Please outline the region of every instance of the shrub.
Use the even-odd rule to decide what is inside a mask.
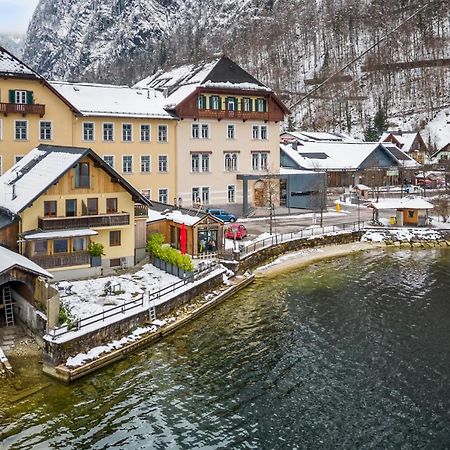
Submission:
[[[92,256],[100,256],[104,255],[104,247],[102,244],[94,242],[90,242],[88,245],[87,249],[89,254]]]
[[[66,324],[68,329],[70,330],[73,326],[74,325],[73,321],[73,317],[71,316],[69,311],[64,305],[60,305],[59,315],[58,320],[58,325],[61,325]]]

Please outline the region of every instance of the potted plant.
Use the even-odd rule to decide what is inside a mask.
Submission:
[[[97,267],[101,266],[101,256],[104,255],[103,250],[104,250],[104,246],[100,243],[90,242],[88,245],[88,253],[90,254],[91,260],[91,267]]]

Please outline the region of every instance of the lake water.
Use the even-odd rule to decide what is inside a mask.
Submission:
[[[53,382],[48,388],[20,402],[8,404],[8,385],[0,392],[0,441],[5,448],[36,449],[60,448],[69,449],[188,449],[401,448],[449,448],[450,441],[450,251],[446,249],[424,250],[372,251],[320,263],[271,278],[259,278],[254,284],[194,323],[155,346],[144,350],[121,362],[68,386]],[[43,383],[49,380],[33,371],[26,382]]]

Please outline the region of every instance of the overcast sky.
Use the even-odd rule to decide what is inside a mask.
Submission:
[[[36,6],[39,0],[0,0],[0,33],[25,33],[29,22]]]

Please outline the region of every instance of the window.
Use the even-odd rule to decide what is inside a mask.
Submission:
[[[65,203],[66,218],[67,217],[73,217],[77,215],[77,200],[75,199],[67,199]]]
[[[224,158],[224,165],[225,171],[230,172],[234,172],[238,170],[238,153],[236,152],[232,152],[228,153],[225,153]]]
[[[191,168],[192,172],[209,172],[210,164],[210,154],[208,153],[195,153],[191,155]]]
[[[191,200],[192,198],[192,203],[193,205],[204,204],[209,204],[209,187],[193,187],[191,193],[192,191]]]
[[[57,239],[53,241],[53,249],[54,253],[67,253],[68,251],[68,240],[66,239]]]
[[[86,141],[94,141],[95,130],[94,123],[90,122],[84,122],[83,125],[83,140]]]
[[[122,141],[127,142],[131,142],[132,140],[132,124],[122,124]]]
[[[133,169],[133,159],[132,155],[124,155],[122,158],[122,172],[125,173],[132,173]]]
[[[103,141],[114,141],[114,124],[112,123],[104,123],[103,126]]]
[[[235,185],[228,185],[227,190],[227,195],[228,203],[235,203],[235,193],[236,195]]]
[[[146,124],[141,124],[140,129],[140,138],[141,142],[150,142],[151,138],[150,125]]]
[[[257,112],[266,112],[267,108],[266,107],[266,99],[262,98],[257,98],[255,104],[256,108],[255,108]]]
[[[167,203],[168,197],[168,189],[164,188],[158,190],[158,201],[161,203]]]
[[[87,201],[87,214],[90,215],[98,215],[98,198],[88,198]]]
[[[15,140],[27,140],[28,138],[28,122],[26,121],[20,120],[22,121],[15,121]]]
[[[142,189],[141,192],[143,196],[149,200],[151,200],[151,189]]]
[[[52,138],[52,123],[49,121],[41,121],[40,124],[40,140],[51,140]]]
[[[260,139],[266,140],[268,138],[267,131],[267,126],[263,125],[261,126],[260,127]]]
[[[237,110],[238,102],[237,98],[233,97],[227,97],[226,103],[227,107],[227,111],[235,111]]]
[[[118,211],[118,199],[116,198],[107,198],[106,201],[106,213],[108,214],[117,213]]]
[[[198,98],[198,109],[206,109],[206,97],[204,95],[200,95]]]
[[[158,142],[168,142],[168,132],[167,125],[158,125]]]
[[[48,253],[48,241],[46,240],[37,240],[39,241],[34,241],[34,254],[43,254],[47,255]]]
[[[84,238],[73,238],[72,241],[72,252],[78,252],[85,251],[87,247],[86,244],[86,239]]]
[[[210,99],[210,109],[215,110],[220,110],[221,108],[221,98],[218,96],[211,96]]]
[[[109,236],[109,245],[112,246],[120,246],[121,244],[121,231],[119,230],[113,230],[115,231],[110,231]]]
[[[194,123],[193,125],[192,123],[192,138],[197,139],[200,137],[199,132],[199,125],[198,123]]]
[[[235,139],[236,135],[235,134],[235,125],[233,124],[228,124],[227,127],[227,139]]]
[[[168,157],[165,155],[159,155],[158,158],[158,170],[159,172],[164,173],[168,172]]]
[[[17,90],[19,91],[15,91],[15,98],[14,102],[17,104],[26,104],[27,102],[27,91]]]
[[[257,125],[253,125],[252,128],[252,139],[258,139],[259,137],[259,127]]]
[[[56,217],[57,215],[57,202],[55,201],[44,201],[44,217]]]
[[[201,138],[204,139],[208,139],[209,137],[209,125],[207,124],[202,124],[201,127]]]
[[[89,164],[90,163],[82,162],[77,164],[74,170],[75,171],[74,186],[76,188],[88,188],[90,187]]]
[[[141,155],[140,160],[140,171],[144,173],[149,173],[151,170],[151,159],[150,155]]]
[[[105,155],[103,158],[106,163],[111,167],[114,168],[114,156],[112,155]]]
[[[268,166],[268,152],[253,152],[252,155],[252,169],[255,170],[267,170]]]
[[[252,103],[253,103],[251,98],[243,98],[242,101],[242,110],[246,112],[251,112],[252,110]]]

